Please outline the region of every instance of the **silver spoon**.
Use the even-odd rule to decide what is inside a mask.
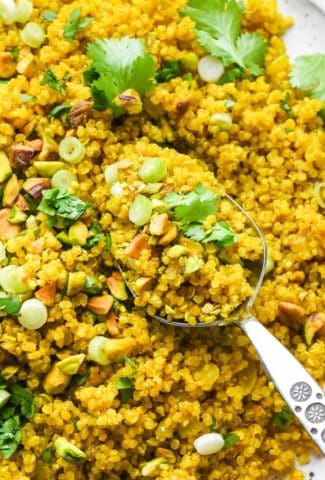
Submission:
[[[325,395],[321,388],[301,364],[252,314],[251,310],[264,279],[267,257],[267,246],[262,232],[246,210],[237,203],[232,197],[224,195],[232,204],[245,215],[250,225],[261,240],[263,252],[263,258],[253,293],[249,299],[230,319],[219,319],[209,323],[202,322],[192,325],[185,322],[170,321],[158,315],[151,316],[161,323],[170,326],[186,328],[210,328],[216,326],[223,326],[234,324],[240,327],[250,340],[256,351],[263,365],[266,372],[287,404],[325,457]],[[135,298],[135,294],[128,284],[131,295]],[[123,269],[118,265],[119,270],[123,276]]]

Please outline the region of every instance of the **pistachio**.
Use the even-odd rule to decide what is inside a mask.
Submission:
[[[288,324],[294,328],[299,328],[302,324],[303,319],[304,311],[302,307],[294,303],[288,302],[280,302],[278,306],[278,311],[277,316],[279,320],[283,323]]]
[[[159,245],[164,246],[168,245],[170,243],[174,240],[175,240],[178,234],[178,232],[177,228],[175,224],[171,224],[171,225],[167,231],[159,240]]]
[[[6,207],[11,207],[15,201],[19,194],[20,188],[20,186],[16,175],[15,174],[10,177],[5,186],[3,192],[2,204]]]
[[[142,101],[140,95],[133,89],[127,89],[127,90],[118,95],[114,100],[114,103],[118,106],[123,108],[130,114],[137,114],[141,113],[143,105],[142,106]]]
[[[61,371],[59,367],[55,364],[47,374],[43,381],[43,387],[46,393],[53,395],[54,394],[58,394],[63,392],[66,388],[70,382],[71,376]]]
[[[57,363],[57,367],[64,373],[68,375],[75,375],[78,371],[85,358],[85,354],[78,354],[80,355],[75,355],[69,356],[65,358]]]
[[[89,114],[93,106],[93,102],[91,101],[80,101],[71,107],[71,108],[68,114],[69,121],[72,128],[75,128],[86,123]]]
[[[151,235],[160,236],[166,233],[170,225],[170,221],[169,221],[167,213],[161,213],[163,214],[154,215],[151,220],[149,227],[149,230]]]
[[[323,337],[325,337],[325,313],[317,313],[310,316],[305,323],[304,328],[304,333],[305,341],[309,347],[312,343],[316,335]]]
[[[20,144],[18,144],[11,147],[11,155],[13,164],[18,168],[22,168],[23,169],[27,168],[30,164],[32,159],[36,152],[34,150],[31,146]]]
[[[111,294],[116,298],[121,301],[125,301],[128,297],[128,293],[127,293],[125,281],[124,281],[120,272],[116,271],[112,273],[112,275],[108,278],[107,279],[107,285],[109,289]]]
[[[17,72],[22,75],[27,76],[25,77],[29,78],[33,77],[37,70],[37,63],[36,58],[33,54],[29,54],[25,56],[18,62],[18,63],[16,67]]]
[[[1,52],[0,55],[0,78],[5,79],[7,79],[12,78],[16,71],[16,65],[14,61],[10,52]]]
[[[176,259],[188,253],[188,249],[185,247],[181,245],[175,245],[170,248],[169,248],[167,252],[167,256],[172,259]]]
[[[25,181],[23,185],[23,189],[31,195],[36,201],[40,201],[42,197],[42,191],[51,187],[51,184],[50,179],[46,178],[36,177],[32,177],[34,178],[29,178]]]

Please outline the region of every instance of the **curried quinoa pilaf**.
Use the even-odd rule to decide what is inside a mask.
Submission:
[[[187,321],[211,320],[211,310],[219,300],[218,289],[211,298],[202,286],[214,269],[215,283],[227,290],[221,302],[233,308],[251,294],[249,265],[259,260],[261,246],[238,213],[231,211],[222,197],[226,191],[250,213],[264,233],[269,252],[267,273],[253,312],[324,387],[325,381],[324,207],[325,137],[322,116],[323,102],[318,97],[306,95],[289,81],[292,68],[280,36],[293,22],[281,15],[274,0],[247,0],[241,15],[242,31],[256,32],[268,42],[264,62],[263,45],[259,44],[260,64],[246,66],[244,55],[236,66],[212,64],[237,78],[205,82],[197,72],[197,62],[208,54],[197,42],[193,19],[186,15],[184,0],[51,1],[33,0],[33,10],[27,1],[0,0],[0,190],[2,196],[0,214],[0,371],[0,478],[16,480],[106,480],[153,478],[160,480],[244,480],[284,478],[303,480],[303,473],[295,467],[295,459],[306,464],[316,447],[295,420],[271,382],[267,378],[247,337],[236,327],[180,331],[159,324],[146,315],[162,310],[171,319],[188,312]],[[237,241],[228,246],[188,239],[184,224],[175,221],[176,207],[165,210],[164,203],[167,194],[187,195],[200,185],[221,196],[213,214],[195,223],[207,237],[219,221],[226,222]],[[103,75],[96,60],[102,49],[124,48],[146,59],[138,72],[141,82],[129,72],[129,86],[118,76],[123,88],[111,95],[114,88],[98,90]],[[206,433],[216,433],[223,448],[209,456],[199,454],[194,442]],[[167,212],[159,236],[150,232],[151,206],[156,217]],[[145,196],[151,204],[140,210],[140,218],[129,213],[137,195]],[[165,163],[147,174],[138,177],[145,160],[161,158]],[[122,264],[127,279],[138,295],[134,303],[116,266],[116,259]],[[155,246],[177,222],[177,233],[167,245]],[[189,258],[192,283],[182,281]],[[159,253],[152,256],[145,244]],[[36,22],[30,35],[28,22]],[[95,43],[100,39],[110,39],[108,43]]]

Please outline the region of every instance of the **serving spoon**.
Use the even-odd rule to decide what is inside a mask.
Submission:
[[[238,210],[244,214],[249,224],[261,241],[263,258],[260,264],[259,270],[251,297],[228,319],[218,319],[210,323],[199,322],[193,325],[186,322],[172,321],[158,315],[154,315],[150,317],[165,325],[181,328],[211,328],[217,326],[237,325],[247,335],[255,349],[268,376],[272,380],[278,391],[311,438],[325,457],[325,396],[322,389],[302,365],[254,316],[251,311],[264,279],[267,260],[267,248],[264,236],[258,226],[246,210],[229,195],[224,195]],[[135,298],[135,291],[127,284],[130,293]],[[122,276],[124,272],[120,264],[117,264]]]

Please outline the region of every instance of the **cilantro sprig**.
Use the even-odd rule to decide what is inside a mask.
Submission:
[[[225,67],[233,66],[234,68],[225,73],[224,79],[220,78],[221,82],[234,80],[235,79],[247,75],[258,76],[263,72],[262,68],[267,47],[266,40],[256,33],[241,33],[241,23],[242,3],[235,0],[206,0],[203,2],[200,0],[188,0],[188,6],[179,12],[183,16],[189,16],[196,24],[196,36],[199,43],[208,53],[216,57],[220,58]]]
[[[293,413],[287,405],[282,409],[282,411],[275,413],[274,417],[273,418],[273,422],[277,427],[281,429],[285,429],[289,427],[291,422],[293,418]]]
[[[51,219],[54,226],[58,218],[64,219],[65,227],[75,222],[90,208],[91,204],[83,201],[77,197],[68,193],[64,189],[55,188],[42,191],[43,198],[38,207],[38,210],[48,215]]]
[[[29,390],[17,384],[8,384],[2,377],[0,383],[1,390],[6,390],[10,395],[10,397],[6,404],[0,410],[0,452],[5,460],[6,459],[10,458],[16,451],[21,441],[21,428],[24,421],[31,418],[35,413],[36,410],[34,396]]]
[[[70,77],[70,73],[65,73],[62,79],[60,80],[56,77],[55,73],[48,67],[45,71],[41,81],[40,84],[43,85],[47,85],[53,89],[53,90],[57,91],[63,95],[64,93],[64,89],[66,85],[66,83]]]
[[[146,50],[142,41],[134,38],[124,37],[120,39],[97,39],[93,42],[89,43],[87,49],[87,54],[92,63],[84,73],[84,78],[87,85],[90,86],[95,108],[99,110],[104,110],[111,108],[115,117],[118,117],[127,112],[120,106],[113,101],[121,94],[129,89],[135,90],[141,97],[152,90],[156,84],[154,79],[155,75],[155,62],[153,56]]]
[[[202,243],[214,242],[220,247],[224,247],[232,245],[236,240],[235,235],[228,223],[224,221],[215,222],[210,229],[204,229],[203,224],[208,217],[216,214],[219,197],[213,192],[209,190],[202,184],[198,184],[193,192],[186,194],[177,194],[172,192],[165,197],[164,201],[169,209],[174,209],[175,217],[180,223],[180,227],[185,235],[195,241]]]
[[[8,315],[12,315],[14,316],[18,315],[21,306],[21,302],[18,296],[13,296],[15,297],[7,298],[0,298],[0,313],[4,313]]]
[[[311,55],[306,55],[297,57],[294,62],[290,77],[290,81],[292,86],[306,91],[309,96],[314,99],[318,99],[323,101],[324,105],[320,113],[325,121],[325,79],[324,75],[325,67],[325,54],[313,54]]]
[[[71,42],[72,41],[73,41],[76,35],[78,30],[83,29],[85,29],[93,20],[94,22],[94,18],[92,17],[81,18],[81,8],[77,8],[72,11],[64,28],[63,34],[64,38]]]

